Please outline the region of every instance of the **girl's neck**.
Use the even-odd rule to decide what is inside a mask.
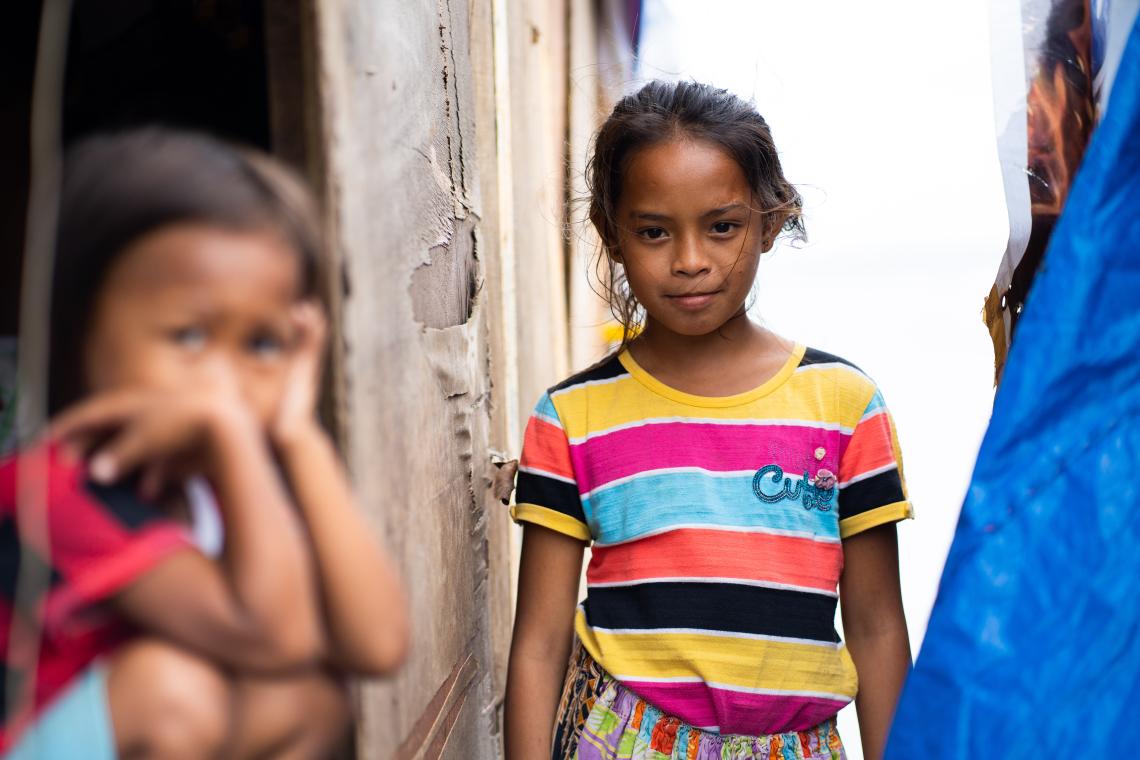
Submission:
[[[660,381],[678,390],[701,396],[728,396],[746,392],[763,384],[783,367],[795,345],[751,321],[743,310],[717,330],[707,334],[696,336],[682,335],[669,330],[649,317],[644,332],[628,346],[630,353],[640,366]]]

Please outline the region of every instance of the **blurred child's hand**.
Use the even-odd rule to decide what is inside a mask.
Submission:
[[[295,329],[295,337],[290,356],[290,365],[286,388],[269,432],[275,444],[280,445],[289,443],[306,434],[319,429],[316,424],[316,409],[320,388],[322,360],[326,342],[327,322],[318,305],[312,302],[306,302],[295,306],[292,317]]]
[[[105,484],[120,480],[124,475],[141,470],[143,474],[140,490],[143,498],[156,498],[169,477],[183,477],[196,471],[209,476],[220,463],[222,441],[236,439],[255,443],[262,437],[253,414],[233,391],[215,387],[194,392],[170,392],[127,389],[98,394],[64,412],[52,425],[52,438],[78,450],[81,455],[88,455],[88,474],[94,481]]]

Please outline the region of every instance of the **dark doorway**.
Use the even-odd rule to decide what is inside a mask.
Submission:
[[[81,0],[75,3],[69,45],[64,114],[65,143],[90,132],[154,122],[203,130],[269,149],[269,112],[262,0]]]
[[[267,149],[271,148],[265,25],[261,0],[77,0],[73,8],[63,109],[64,142],[95,131],[158,123],[201,129]],[[5,171],[0,174],[0,245],[5,253],[0,268],[0,335],[14,335],[19,301],[20,261],[27,204],[30,108],[40,13],[39,2],[22,2],[9,11],[0,46],[0,68],[4,73],[0,119],[0,150]]]
[[[305,149],[315,139],[306,129],[316,122],[311,100],[311,55],[301,30],[306,0],[274,1],[268,10],[263,0],[74,0],[68,45],[65,91],[61,102],[64,144],[91,133],[146,124],[162,124],[201,130],[278,153],[314,177],[312,152]],[[8,8],[0,37],[0,221],[0,353],[12,353],[18,326],[21,272],[28,196],[31,104],[41,7],[39,0],[29,0]],[[12,378],[0,377],[0,419],[11,400]],[[15,362],[13,356],[0,356],[0,376]]]

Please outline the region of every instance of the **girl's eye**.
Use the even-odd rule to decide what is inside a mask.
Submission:
[[[721,222],[714,223],[712,227],[713,232],[717,234],[728,234],[738,227],[738,224],[734,222],[724,221],[719,221]]]
[[[658,240],[664,237],[667,233],[663,228],[657,227],[649,227],[641,230],[637,233],[642,237],[649,240]]]
[[[170,336],[172,341],[179,346],[187,350],[194,351],[199,350],[205,346],[207,336],[205,330],[199,327],[193,326],[174,329]]]
[[[263,358],[269,358],[280,354],[284,348],[284,343],[277,337],[267,333],[254,335],[248,342],[247,346],[250,353]]]

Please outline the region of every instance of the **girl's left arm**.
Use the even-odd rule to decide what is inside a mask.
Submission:
[[[844,540],[844,569],[840,584],[840,603],[846,644],[858,671],[859,687],[856,705],[865,760],[878,760],[882,757],[896,704],[911,663],[909,640],[901,599],[896,529],[894,523],[875,527]]]
[[[306,303],[295,310],[297,339],[292,352],[289,382],[270,434],[279,459],[285,471],[309,535],[327,634],[330,664],[348,672],[367,675],[384,675],[399,667],[406,654],[410,639],[407,603],[397,571],[364,519],[332,442],[316,421],[315,408],[320,385],[320,363],[325,343],[326,323],[317,305]]]

